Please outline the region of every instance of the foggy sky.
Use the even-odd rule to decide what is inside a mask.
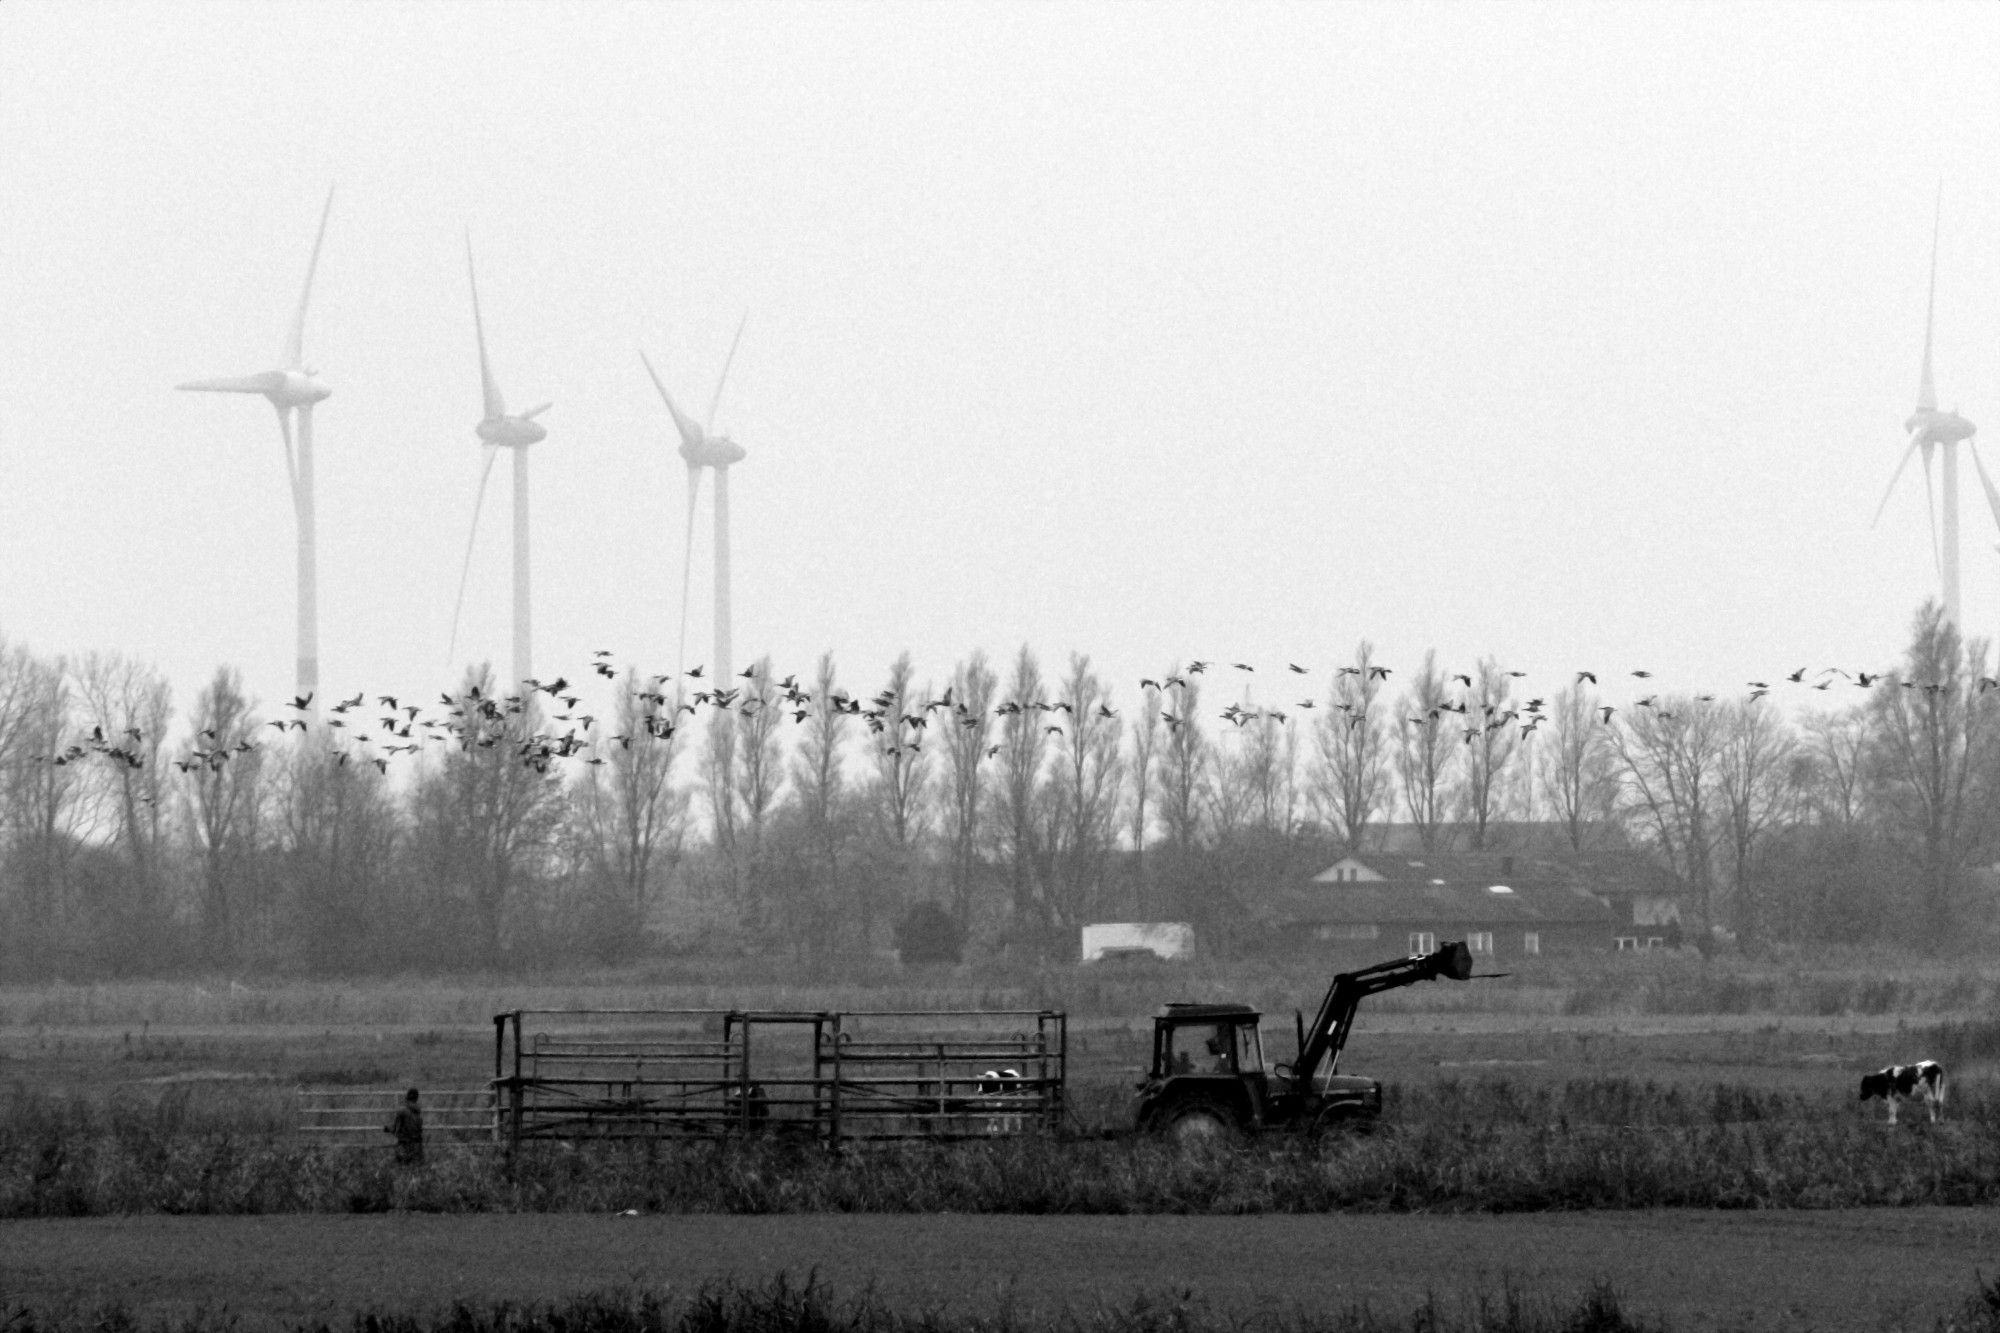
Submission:
[[[177,381],[275,367],[328,185],[337,191],[306,332],[307,355],[335,392],[317,411],[322,663],[326,692],[437,688],[478,464],[479,379],[462,245],[472,233],[494,370],[513,410],[554,399],[534,455],[537,667],[576,672],[602,647],[654,671],[672,661],[687,481],[638,349],[683,397],[705,405],[738,318],[749,318],[719,421],[750,453],[732,473],[737,650],[801,672],[830,647],[851,687],[871,690],[900,649],[939,682],[970,649],[1090,652],[1129,703],[1138,677],[1190,656],[1257,663],[1266,701],[1303,693],[1269,673],[1310,663],[1314,692],[1363,635],[1404,673],[1430,645],[1455,669],[1490,653],[1552,690],[1577,669],[1655,671],[1648,688],[1729,689],[1803,665],[1885,666],[1935,582],[1915,469],[1870,531],[1917,389],[1934,189],[1945,184],[1936,359],[1940,400],[2000,433],[2000,7],[1149,5],[60,5],[12,0],[0,14],[0,629],[44,653],[114,648],[161,664],[185,703],[222,661],[269,702],[290,693],[293,524],[274,414],[258,399],[174,392]],[[459,656],[507,659],[506,469],[488,494]],[[1998,535],[1969,462],[1962,470],[1967,628],[2000,629]],[[707,494],[697,528],[689,661],[708,652]]]

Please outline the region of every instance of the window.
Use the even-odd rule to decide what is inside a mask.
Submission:
[[[1639,942],[1636,937],[1622,937],[1616,937],[1616,951],[1636,951]]]
[[[1664,946],[1664,937],[1653,936],[1647,938],[1645,947],[1650,950],[1660,948]]]
[[[1530,956],[1538,955],[1540,951],[1539,931],[1526,931],[1523,936],[1523,954]]]
[[[1411,954],[1426,954],[1436,951],[1436,939],[1435,932],[1411,932],[1409,936],[1409,946]]]
[[[1474,954],[1490,955],[1494,952],[1493,943],[1493,934],[1489,931],[1472,931],[1467,934],[1467,944],[1470,952]]]

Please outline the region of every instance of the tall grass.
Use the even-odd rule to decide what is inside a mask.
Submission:
[[[1290,1213],[1401,1210],[1501,1211],[1652,1207],[1767,1208],[2000,1203],[2000,1101],[1976,1095],[1957,1099],[1949,1122],[1887,1126],[1849,1103],[1722,1085],[1698,1092],[1619,1080],[1578,1081],[1553,1088],[1480,1080],[1439,1085],[1398,1098],[1381,1133],[1319,1144],[1278,1136],[1236,1148],[1193,1153],[1159,1141],[1025,1138],[957,1145],[891,1145],[832,1155],[813,1145],[769,1141],[653,1144],[527,1144],[512,1159],[492,1147],[437,1148],[421,1168],[397,1168],[382,1150],[318,1147],[183,1098],[144,1104],[54,1099],[18,1091],[0,1112],[0,1217],[149,1213],[669,1211],[673,1212]]]
[[[1001,1305],[992,1311],[923,1307],[901,1310],[871,1291],[841,1298],[810,1276],[801,1282],[781,1275],[759,1286],[727,1281],[680,1294],[672,1291],[597,1291],[554,1302],[459,1302],[443,1309],[360,1310],[351,1317],[351,1333],[1247,1333],[1566,1333],[1665,1333],[1668,1323],[1629,1313],[1608,1282],[1573,1294],[1536,1293],[1511,1283],[1451,1302],[1433,1295],[1405,1313],[1384,1313],[1362,1303],[1326,1311],[1303,1308],[1248,1317],[1181,1292],[1139,1295],[1121,1304],[1048,1310]],[[85,1310],[0,1303],[0,1328],[12,1333],[237,1333],[235,1316],[211,1311],[147,1323],[120,1304]],[[1983,1283],[1954,1311],[1937,1321],[1937,1333],[2000,1333],[2000,1282]],[[325,1321],[298,1321],[287,1326],[289,1333],[332,1333]]]
[[[442,1310],[362,1310],[352,1317],[352,1333],[1241,1333],[1250,1327],[1280,1333],[1385,1333],[1409,1329],[1438,1333],[1641,1333],[1667,1326],[1628,1315],[1608,1284],[1568,1297],[1537,1295],[1510,1285],[1454,1304],[1431,1297],[1406,1315],[1384,1315],[1361,1303],[1330,1312],[1300,1310],[1248,1320],[1184,1293],[1141,1295],[1122,1304],[1050,1311],[1003,1305],[992,1313],[937,1308],[899,1309],[871,1292],[841,1298],[810,1277],[801,1282],[780,1276],[759,1287],[732,1282],[709,1285],[688,1293],[602,1290],[551,1303],[460,1302]],[[200,1333],[236,1333],[233,1317],[205,1311],[147,1326],[120,1305],[83,1311],[0,1305],[0,1327],[11,1333]],[[331,1333],[324,1321],[290,1324],[291,1333]]]

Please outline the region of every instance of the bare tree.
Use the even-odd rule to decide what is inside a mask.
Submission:
[[[1446,677],[1437,664],[1435,649],[1427,649],[1418,672],[1401,700],[1395,768],[1405,807],[1424,851],[1438,850],[1439,833],[1448,816],[1447,800],[1455,757],[1459,747],[1448,720],[1451,712]]]
[[[1183,673],[1177,663],[1169,672],[1161,688],[1161,720],[1167,727],[1157,771],[1156,797],[1167,848],[1176,860],[1184,861],[1196,848],[1202,835],[1212,795],[1212,753],[1200,721],[1201,689],[1197,672]]]
[[[1761,937],[1768,916],[1759,889],[1759,854],[1768,835],[1791,818],[1798,795],[1793,772],[1794,739],[1777,712],[1757,697],[1724,706],[1721,710],[1722,738],[1716,771],[1717,787],[1725,820],[1730,863],[1734,926],[1747,941]]]
[[[1699,941],[1705,952],[1711,945],[1716,921],[1713,890],[1713,857],[1715,846],[1718,769],[1724,734],[1720,709],[1698,699],[1680,695],[1626,710],[1624,724],[1608,729],[1634,809],[1671,868],[1693,892],[1699,916]]]
[[[613,908],[612,925],[628,943],[637,941],[657,900],[662,876],[680,856],[687,830],[690,800],[688,792],[673,782],[673,769],[684,737],[668,699],[627,671],[616,694],[612,732],[597,742],[594,756],[603,763],[586,766],[575,804],[587,831],[586,855]]]
[[[1072,653],[1069,671],[1049,716],[1056,717],[1055,760],[1050,792],[1047,840],[1050,864],[1047,927],[1069,934],[1081,926],[1100,897],[1116,826],[1122,761],[1119,751],[1120,728],[1105,683],[1091,670],[1088,656]]]
[[[190,723],[194,731],[179,762],[187,776],[184,795],[198,871],[200,920],[208,961],[219,966],[236,962],[247,944],[256,904],[251,903],[253,862],[262,842],[264,813],[263,750],[254,742],[260,725],[235,668],[221,667],[198,697]]]
[[[1297,773],[1298,758],[1297,731],[1288,713],[1281,710],[1261,707],[1242,727],[1243,740],[1236,772],[1248,798],[1248,820],[1261,832],[1287,839],[1294,833],[1298,806]]]
[[[1039,664],[1030,647],[1022,646],[1006,688],[1007,698],[995,711],[1001,717],[999,748],[1000,771],[995,793],[1003,858],[1007,866],[1013,930],[1030,929],[1039,916],[1040,806],[1043,797],[1047,734],[1044,716],[1049,706],[1042,697],[1044,686]]]
[[[1329,711],[1319,721],[1316,732],[1317,755],[1313,775],[1313,795],[1321,815],[1352,853],[1361,851],[1367,827],[1384,804],[1388,782],[1387,734],[1382,717],[1381,696],[1388,671],[1373,662],[1373,644],[1363,639],[1357,646],[1353,663],[1338,669],[1329,696]]]
[[[410,958],[403,945],[403,905],[394,898],[401,823],[381,767],[327,747],[322,733],[303,733],[296,744],[280,749],[266,748],[266,781],[271,783],[276,828],[275,847],[289,886],[290,926],[305,964],[318,971],[352,971]]]
[[[802,737],[794,757],[792,784],[803,822],[805,856],[789,909],[804,932],[793,934],[815,958],[837,943],[834,914],[842,896],[843,824],[842,809],[845,787],[842,752],[854,702],[840,691],[831,651],[820,656]],[[865,950],[873,936],[873,898],[865,886],[858,896],[860,943]]]
[[[888,683],[868,708],[869,740],[876,773],[872,801],[880,833],[896,851],[906,854],[921,832],[925,798],[930,780],[930,762],[924,747],[930,717],[917,693],[911,656],[906,650],[893,662]]]
[[[981,770],[989,743],[992,703],[998,681],[983,652],[977,651],[955,671],[944,701],[948,724],[944,739],[946,792],[943,803],[944,833],[949,859],[949,883],[954,912],[961,931],[969,932],[972,925],[973,888],[978,868],[982,813],[986,802]]]
[[[414,831],[421,849],[422,869],[432,884],[454,895],[470,917],[470,960],[495,966],[505,957],[511,919],[529,905],[532,888],[545,872],[563,814],[563,788],[533,738],[541,728],[535,697],[496,696],[490,665],[469,670],[453,700],[458,742],[421,775],[416,789]],[[463,934],[448,928],[448,937],[456,944]]]
[[[771,680],[771,662],[768,655],[759,658],[741,678],[746,682],[736,700],[732,764],[735,782],[733,854],[734,877],[740,900],[755,920],[751,924],[758,930],[768,925],[770,906],[763,850],[767,826],[784,781],[783,759],[779,735],[786,700],[783,689]]]
[[[1845,828],[1856,826],[1865,818],[1866,779],[1870,719],[1866,708],[1852,708],[1836,712],[1813,712],[1801,720],[1803,756],[1805,762],[1806,808],[1818,823]]]
[[[1993,833],[1990,772],[1995,758],[1996,708],[1980,684],[1987,652],[1985,640],[1964,643],[1937,603],[1928,601],[1917,615],[1903,668],[1875,691],[1871,716],[1875,740],[1869,778],[1872,798],[1881,810],[1886,835],[1918,869],[1920,905],[1931,947],[1943,947],[1955,934],[1965,892],[1966,872]]]
[[[736,879],[739,812],[737,802],[737,732],[735,708],[738,693],[719,684],[714,690],[696,693],[696,705],[710,704],[710,714],[702,754],[702,776],[710,807],[712,848],[718,857],[731,868],[731,879]]]
[[[134,930],[156,930],[164,923],[168,908],[163,864],[168,810],[166,768],[160,758],[172,716],[171,685],[156,668],[117,654],[91,652],[78,665],[73,676],[85,721],[91,726],[107,762],[95,765],[95,784],[110,816],[113,842],[124,858],[129,882],[128,916]]]
[[[1159,752],[1162,708],[1160,689],[1142,687],[1139,707],[1129,720],[1131,761],[1129,767],[1128,834],[1133,860],[1134,913],[1140,919],[1146,919],[1149,906],[1146,853],[1151,827],[1152,808],[1149,799],[1152,795]]]
[[[1505,816],[1501,800],[1505,777],[1520,740],[1517,714],[1511,705],[1511,677],[1490,657],[1480,661],[1473,683],[1461,692],[1463,734],[1460,799],[1470,831],[1473,851],[1486,849],[1489,825],[1496,818]]]
[[[1571,852],[1582,852],[1614,818],[1619,794],[1619,762],[1595,697],[1579,683],[1554,695],[1552,707],[1543,715],[1541,742],[1536,758],[1537,781]]]
[[[22,649],[10,651],[5,661],[10,679],[5,691],[11,718],[8,737],[6,808],[10,837],[7,877],[16,900],[8,943],[28,955],[49,956],[64,940],[74,857],[77,849],[76,826],[85,786],[82,750],[71,737],[74,700],[65,658],[37,659]]]

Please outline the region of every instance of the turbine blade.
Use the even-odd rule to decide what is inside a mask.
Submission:
[[[495,458],[498,452],[498,446],[488,445],[484,447],[485,458],[476,495],[471,527],[461,570],[461,577],[454,609],[446,668],[449,673],[455,658],[455,646],[464,594],[469,574],[469,567],[485,492]]]
[[[298,473],[291,420],[291,409],[279,403],[274,403],[283,438],[288,479],[297,517],[300,511],[300,499]]]
[[[532,420],[548,410],[553,406],[553,402],[546,402],[520,414],[518,419],[527,420]]]
[[[704,433],[699,425],[684,415],[674,402],[657,373],[642,350],[641,358],[661,398],[669,410],[684,444],[690,450],[699,450],[705,441]]]
[[[1941,579],[1943,572],[1935,502],[1932,485],[1932,466],[1934,447],[1926,440],[1922,452],[1924,466],[1927,509],[1935,567]]]
[[[187,391],[224,392],[266,394],[282,389],[284,385],[284,374],[278,370],[249,376],[221,377],[185,382],[177,385],[175,389]]]
[[[713,433],[716,413],[731,365],[747,321],[746,311],[733,338],[714,392],[708,414],[706,428],[708,432]]]
[[[1937,193],[1937,201],[1934,213],[1934,229],[1927,303],[1926,331],[1918,401],[1919,411],[1936,411],[1937,402],[1934,387],[1932,353],[1937,263],[1941,217],[1942,183],[1940,178]]]
[[[494,420],[506,416],[503,398],[491,371],[483,330],[483,320],[478,296],[472,249],[468,230],[466,241],[469,279],[471,284],[482,384],[484,419]]]
[[[1876,512],[1869,525],[1871,529],[1878,524],[1890,496],[1913,455],[1917,452],[1922,437],[1913,435],[1909,446],[1896,468]]]
[[[684,663],[689,597],[691,582],[691,558],[693,542],[693,526],[701,468],[691,463],[688,468],[688,500],[684,527],[685,531],[679,631],[675,664],[676,700],[677,709],[684,687]]]
[[[1969,438],[1967,444],[1970,451],[1996,523],[1996,527],[2000,527],[2000,490],[1996,488],[1984,466],[1976,447]]]
[[[303,368],[303,329],[312,285],[333,201],[334,188],[330,185],[297,310],[289,334],[285,350],[285,367],[295,370]]]

